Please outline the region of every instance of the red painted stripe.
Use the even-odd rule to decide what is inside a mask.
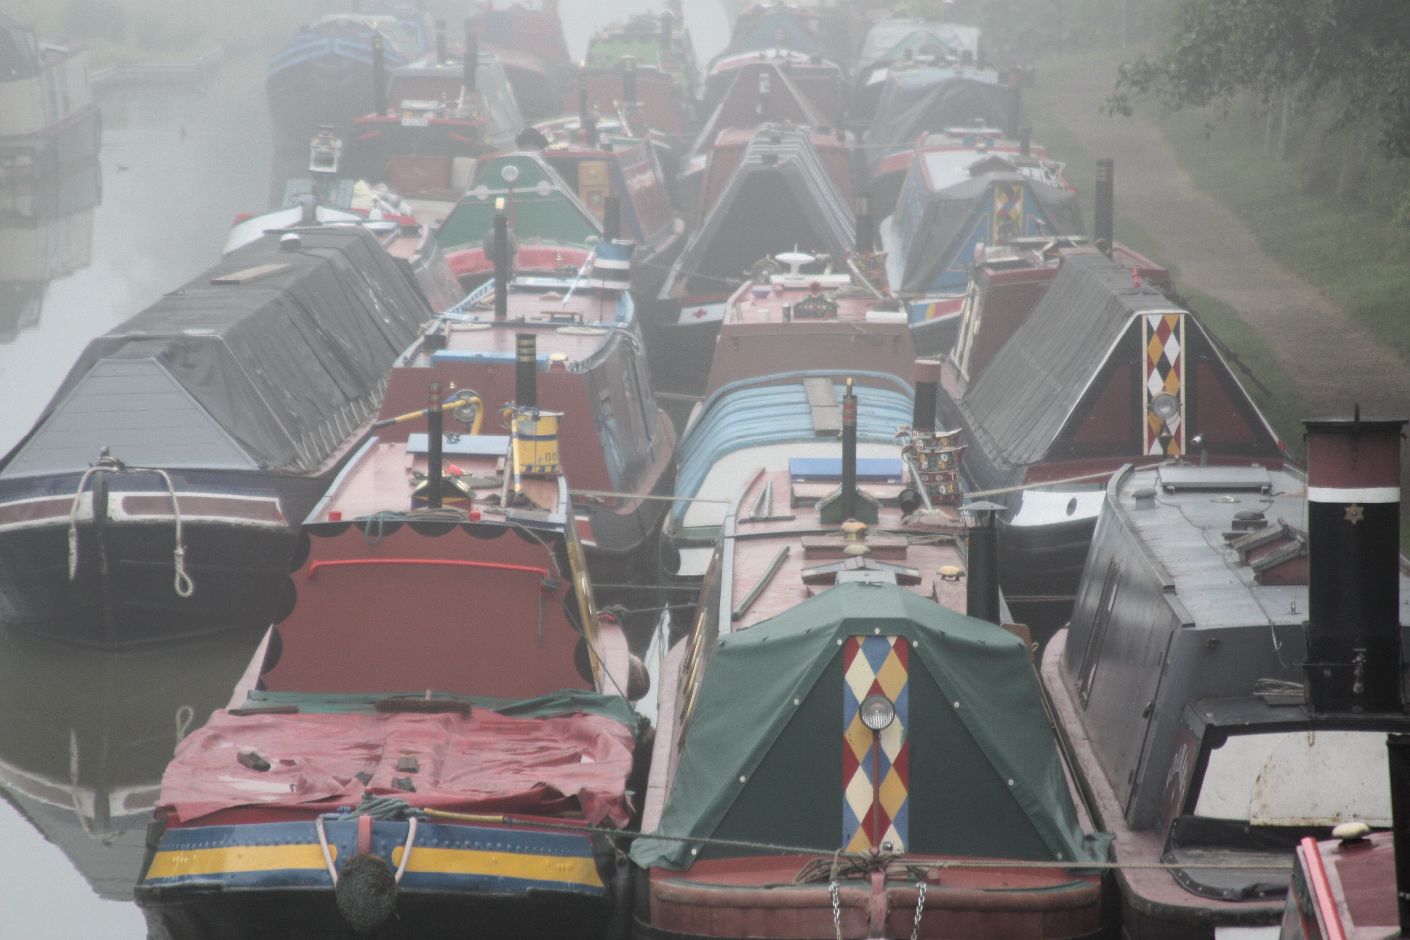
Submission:
[[[320,568],[367,566],[424,566],[465,567],[531,573],[547,579],[549,573],[546,568],[504,563],[456,559],[418,558],[364,558],[315,561],[309,564],[307,576],[311,580]]]
[[[1318,843],[1313,837],[1302,838],[1300,845],[1307,868],[1309,886],[1312,892],[1326,932],[1323,940],[1346,940],[1346,936],[1332,891]]]

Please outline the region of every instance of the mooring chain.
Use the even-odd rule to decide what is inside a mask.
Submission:
[[[914,917],[914,922],[910,940],[917,940],[923,914],[927,889],[927,882],[922,878],[917,883],[918,897]]]

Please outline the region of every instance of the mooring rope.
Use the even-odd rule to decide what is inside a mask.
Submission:
[[[1000,868],[1115,871],[1120,870],[1218,870],[1241,871],[1257,870],[1288,871],[1292,862],[1194,862],[1186,863],[978,858],[952,859],[913,856],[902,853],[876,855],[780,843],[701,836],[686,836],[655,832],[643,833],[623,829],[493,814],[464,813],[425,807],[414,807],[399,798],[364,796],[363,803],[346,813],[330,814],[331,818],[352,818],[363,814],[382,820],[409,819],[414,816],[485,825],[519,826],[529,828],[585,834],[596,834],[625,839],[647,838],[692,845],[691,855],[698,854],[698,847],[720,847],[779,854],[816,856],[830,861],[835,856],[847,860],[849,870],[856,865],[871,871],[877,858],[884,858],[888,864],[939,870]]]
[[[174,578],[173,589],[180,598],[189,598],[194,592],[194,583],[185,570],[185,549],[183,535],[183,522],[174,485],[167,471],[159,468],[131,467],[104,453],[96,463],[85,470],[81,477],[70,507],[68,522],[68,576],[70,581],[76,580],[78,567],[78,511],[83,493],[93,476],[100,473],[149,473],[158,475],[165,485],[171,504],[174,523],[175,546],[173,552]],[[97,522],[95,505],[94,510],[95,526]]]

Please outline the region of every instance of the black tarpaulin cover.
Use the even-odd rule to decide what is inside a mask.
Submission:
[[[107,444],[108,428],[81,415],[65,415],[66,406],[78,407],[84,396],[70,396],[99,365],[147,360],[158,364],[260,468],[298,474],[315,471],[350,435],[358,421],[376,411],[390,367],[433,313],[408,273],[386,252],[372,234],[357,226],[298,230],[299,248],[281,249],[278,234],[265,236],[224,257],[217,265],[88,345],[26,440],[6,457],[4,465],[33,472],[63,472],[52,458],[26,449],[58,451],[46,427],[63,421],[68,428],[62,450],[82,455],[71,469],[80,470]],[[160,414],[141,415],[143,397],[134,395],[123,422],[145,422],[158,431]]]
[[[879,160],[895,149],[911,147],[922,133],[937,133],[954,126],[972,126],[977,123],[1015,133],[1019,120],[1020,99],[1018,89],[998,84],[996,73],[971,69],[961,71],[947,67],[928,67],[894,72],[889,76],[878,101],[872,124],[865,137],[870,170],[874,173]]]

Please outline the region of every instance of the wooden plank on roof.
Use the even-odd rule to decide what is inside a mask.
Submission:
[[[823,377],[810,377],[804,379],[804,388],[810,410],[810,416],[814,433],[821,435],[841,435],[841,410],[831,378]]]
[[[287,263],[267,263],[213,277],[210,282],[212,285],[229,284],[244,284],[286,270],[291,266]]]

